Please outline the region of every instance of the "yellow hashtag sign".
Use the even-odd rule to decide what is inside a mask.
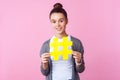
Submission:
[[[66,37],[63,37],[61,41],[59,41],[59,39],[55,37],[54,37],[52,41],[50,43],[50,47],[51,51],[50,49],[50,54],[53,58],[54,62],[55,61],[59,60],[59,56],[62,56],[63,60],[68,60],[69,54],[73,53],[72,52],[72,48],[71,50],[72,45],[72,41],[68,39],[70,38]]]

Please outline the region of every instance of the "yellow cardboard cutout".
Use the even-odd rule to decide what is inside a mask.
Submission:
[[[50,43],[50,49],[53,49],[51,50],[50,50],[50,54],[53,58],[54,62],[55,61],[59,60],[59,56],[62,56],[63,58],[63,60],[68,60],[69,54],[73,53],[72,52],[72,49],[69,49],[69,47],[72,47],[72,41],[68,39],[70,38],[66,37],[63,37],[61,41],[59,41],[59,39],[55,37],[54,37],[52,41]]]

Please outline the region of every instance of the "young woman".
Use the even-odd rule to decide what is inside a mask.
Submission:
[[[61,3],[57,3],[53,5],[55,6],[54,7],[51,11],[49,15],[50,21],[52,25],[52,27],[54,31],[54,36],[50,39],[44,42],[41,48],[40,54],[41,60],[41,70],[42,74],[46,76],[46,80],[80,80],[78,73],[79,73],[83,72],[85,68],[83,56],[84,51],[83,46],[80,40],[72,36],[67,34],[66,31],[66,26],[68,22],[68,19],[67,14]],[[60,48],[58,50],[56,47],[56,46]],[[67,47],[68,45],[68,49],[64,49]],[[68,40],[65,42],[63,41]],[[63,52],[61,51],[64,50]],[[61,47],[62,46],[64,47]]]

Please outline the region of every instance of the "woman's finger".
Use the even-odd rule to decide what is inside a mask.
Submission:
[[[42,57],[47,58],[51,57],[50,56],[50,54],[48,53],[44,53],[42,56]]]

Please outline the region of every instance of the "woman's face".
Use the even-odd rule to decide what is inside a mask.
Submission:
[[[56,35],[62,35],[66,34],[65,29],[66,29],[66,25],[68,21],[62,13],[52,13],[50,17],[50,20],[52,24],[53,28],[54,31]]]

